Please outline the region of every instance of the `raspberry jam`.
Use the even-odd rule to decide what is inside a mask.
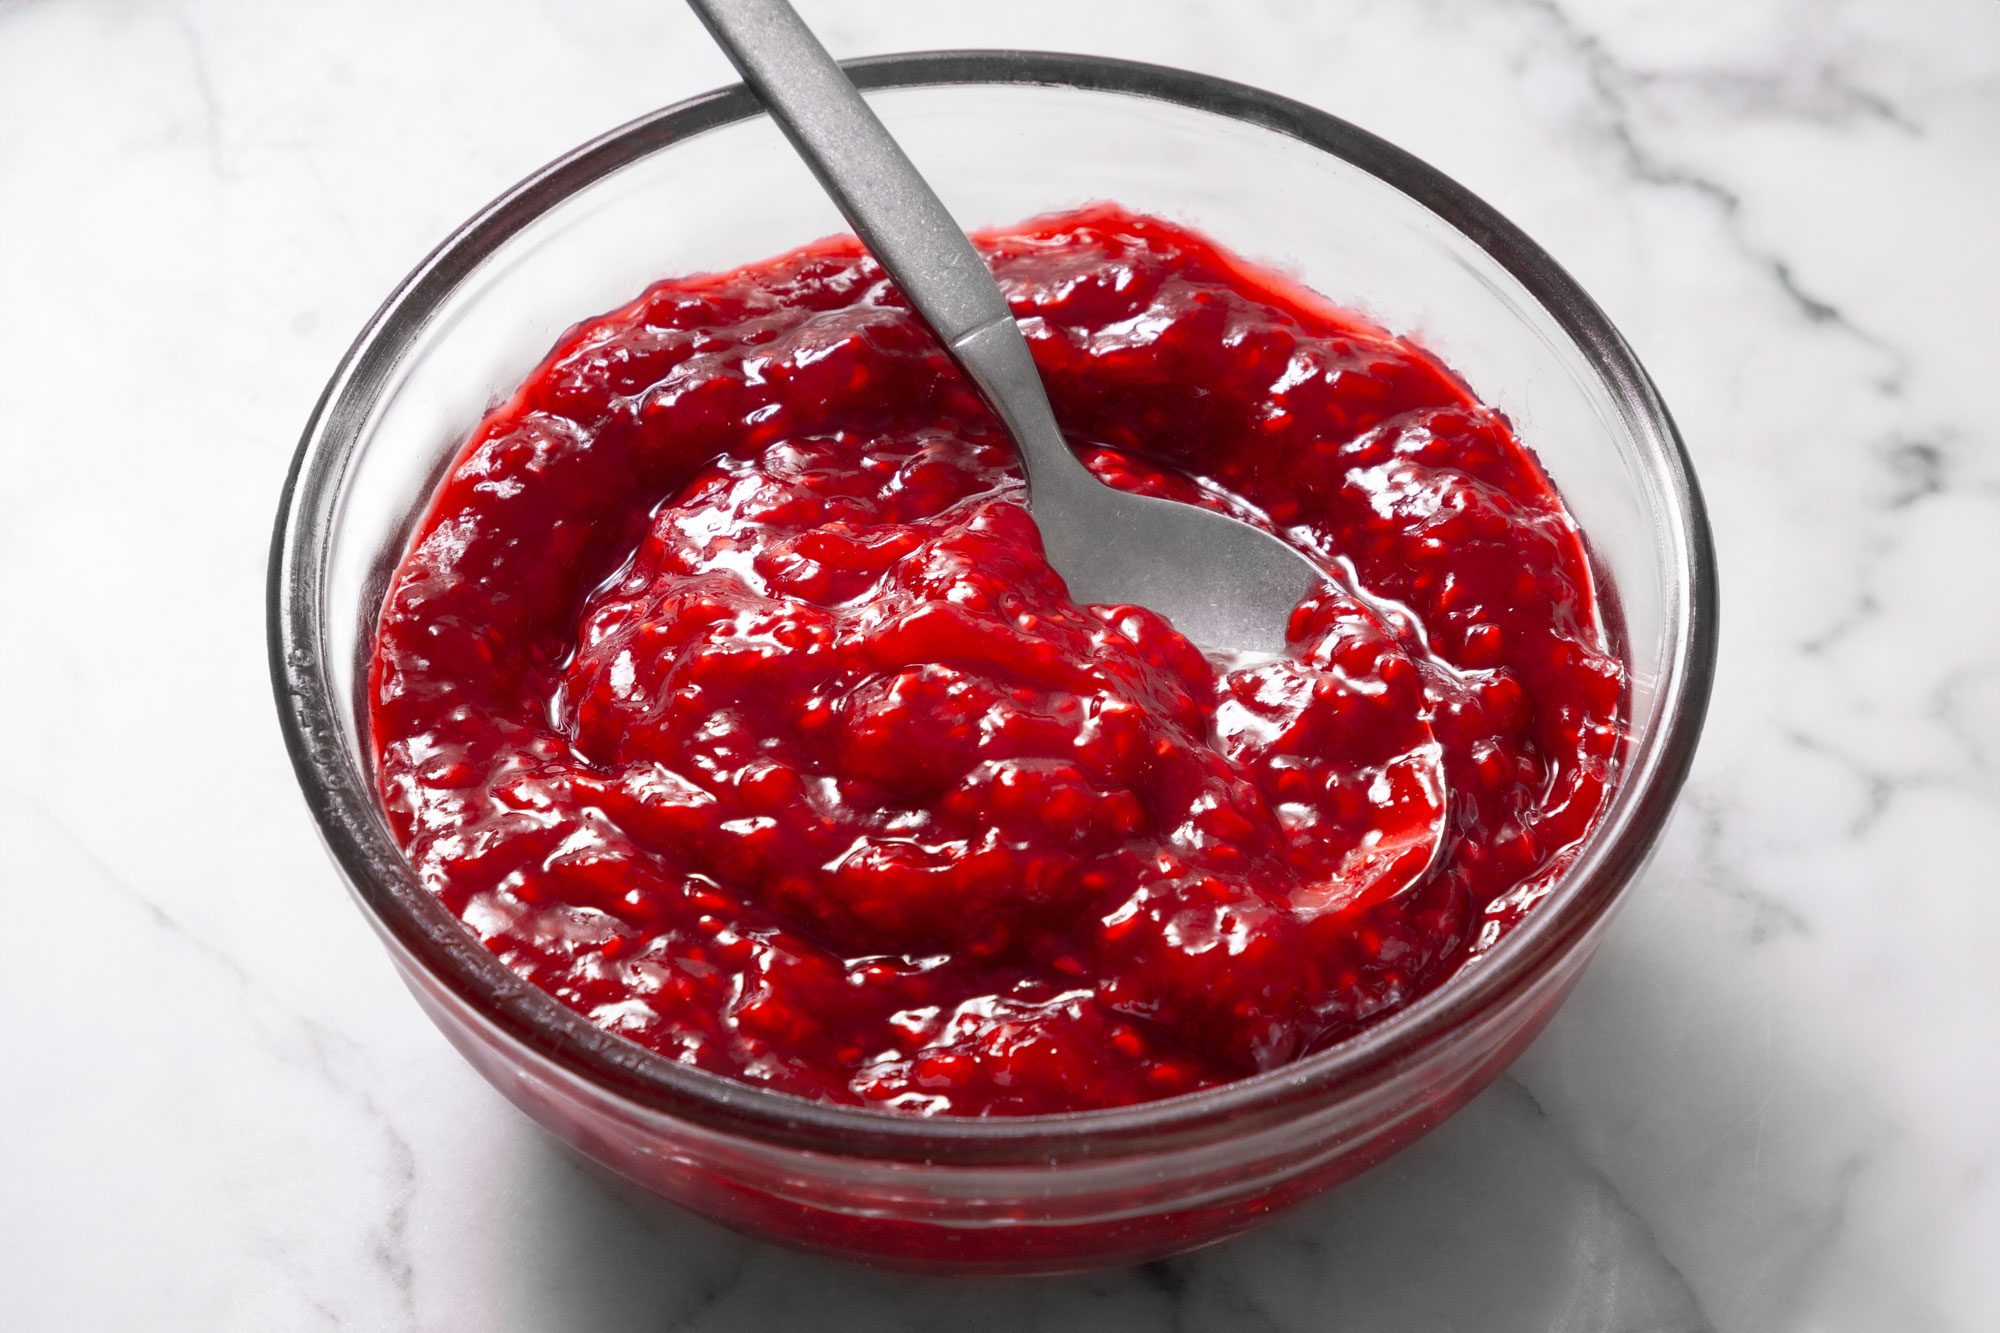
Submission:
[[[475,433],[440,485],[388,590],[369,678],[378,781],[395,830],[422,879],[511,968],[606,1028],[688,1065],[806,1097],[928,1114],[1027,1114],[1119,1105],[1186,1092],[1281,1065],[1393,1013],[1490,946],[1543,896],[1601,815],[1623,746],[1624,667],[1611,649],[1576,526],[1507,423],[1426,352],[1163,221],[1102,205],[981,238],[1078,454],[1111,485],[1222,507],[1266,524],[1318,558],[1329,578],[1292,616],[1290,654],[1261,662],[1212,658],[1142,607],[1076,605],[1043,557],[1008,440],[932,337],[853,241],[833,241],[728,274],[662,282],[626,307],[580,325]]]

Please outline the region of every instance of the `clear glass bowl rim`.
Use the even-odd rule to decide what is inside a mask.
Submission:
[[[513,974],[417,882],[381,815],[369,777],[347,754],[325,663],[323,566],[341,488],[373,401],[440,303],[492,252],[534,218],[621,167],[708,130],[765,113],[741,83],[696,96],[617,127],[537,170],[461,226],[400,283],[351,345],[315,407],[287,475],[272,541],[267,602],[270,667],[286,747],[321,834],[364,909],[393,945],[505,1035],[569,1073],[645,1110],[776,1147],[934,1165],[1031,1165],[1177,1149],[1235,1135],[1379,1088],[1437,1043],[1525,988],[1597,927],[1652,850],[1691,764],[1711,690],[1717,646],[1715,557],[1704,506],[1682,441],[1651,380],[1603,312],[1551,257],[1490,206],[1422,160],[1333,115],[1262,89],[1180,69],[1093,56],[1011,49],[899,53],[843,62],[863,90],[969,85],[1045,86],[1158,100],[1272,130],[1350,163],[1418,202],[1501,264],[1579,345],[1635,427],[1664,508],[1669,649],[1661,666],[1659,723],[1634,751],[1610,812],[1548,898],[1481,960],[1390,1018],[1295,1064],[1199,1092],[1123,1108],[1024,1117],[934,1118],[820,1103],[686,1067],[611,1034]]]

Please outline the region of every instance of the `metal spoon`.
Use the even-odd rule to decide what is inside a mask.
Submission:
[[[873,255],[958,362],[1012,435],[1027,475],[1030,503],[1049,560],[1079,603],[1143,604],[1206,649],[1280,654],[1286,647],[1285,625],[1296,602],[1327,577],[1304,553],[1247,522],[1196,506],[1121,492],[1102,483],[1071,453],[1053,415],[1028,347],[998,286],[955,220],[787,0],[688,0]]]

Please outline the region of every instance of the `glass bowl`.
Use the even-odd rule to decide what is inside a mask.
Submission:
[[[807,1101],[683,1067],[598,1028],[509,971],[414,879],[377,805],[366,746],[365,664],[385,585],[436,480],[483,413],[527,374],[571,323],[629,300],[656,277],[739,265],[845,228],[749,91],[739,86],[697,97],[619,128],[541,169],[460,228],[394,291],[339,365],[308,425],[281,499],[269,581],[270,657],[283,729],[299,779],[331,853],[420,1004],[466,1058],[518,1106],[592,1159],[720,1223],[808,1248],[907,1267],[955,1271],[1052,1271],[1147,1259],[1218,1240],[1367,1167],[1434,1127],[1492,1079],[1534,1036],[1575,981],[1657,839],[1692,758],[1711,682],[1716,620],[1712,546],[1689,463],[1649,378],[1599,309],[1550,258],[1492,209],[1421,161],[1341,120],[1266,92],[1183,71],[1065,54],[972,52],[896,55],[851,63],[850,72],[964,225],[979,228],[1104,198],[1187,223],[1429,347],[1507,414],[1558,484],[1582,527],[1631,665],[1631,743],[1622,784],[1576,864],[1521,927],[1438,989],[1361,1034],[1287,1067],[1205,1091],[1128,1108],[1017,1118],[926,1118]]]

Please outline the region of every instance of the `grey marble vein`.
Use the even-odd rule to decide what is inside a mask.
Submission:
[[[1692,166],[1672,160],[1651,148],[1642,136],[1631,103],[1634,89],[1664,81],[1658,76],[1628,68],[1558,0],[1510,0],[1545,18],[1563,45],[1582,63],[1598,102],[1597,130],[1631,178],[1642,184],[1691,192],[1715,206],[1740,254],[1763,271],[1808,323],[1831,326],[1874,349],[1884,359],[1879,388],[1891,396],[1901,393],[1908,371],[1903,355],[1875,333],[1860,326],[1835,303],[1811,291],[1797,278],[1792,261],[1752,236],[1745,221],[1745,196],[1736,188]],[[1714,81],[1696,80],[1698,90]]]

